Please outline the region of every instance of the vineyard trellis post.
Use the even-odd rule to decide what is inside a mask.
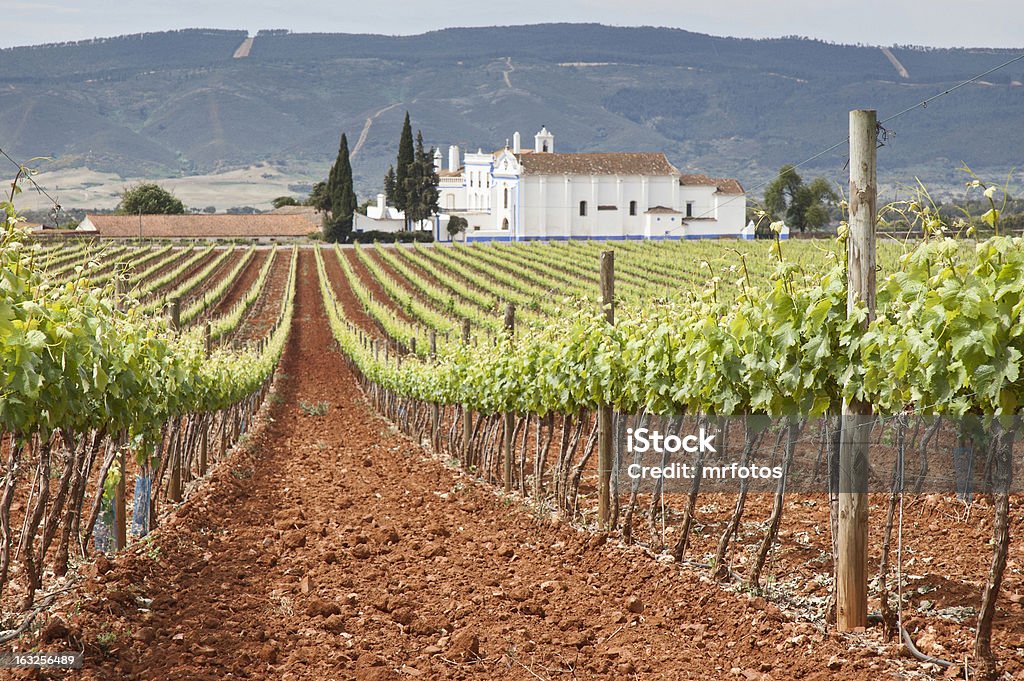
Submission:
[[[504,490],[507,495],[512,492],[513,453],[513,440],[514,414],[511,410],[504,413],[503,436],[503,450],[504,460],[503,464]],[[504,320],[504,330],[510,339],[514,336],[515,322],[515,304],[509,301],[506,305]]]
[[[601,404],[598,408],[598,482],[599,522],[603,527],[607,527],[610,519],[610,480],[612,468],[612,439],[613,435],[612,422],[613,415],[611,405]],[[601,253],[600,264],[600,281],[602,306],[608,325],[614,325],[614,251],[606,250]]]
[[[850,631],[867,625],[868,535],[868,448],[873,419],[869,405],[857,402],[843,403],[839,462],[839,507],[837,553],[835,562],[836,578],[836,623],[838,631]],[[877,116],[875,110],[856,110],[850,112],[850,155],[849,234],[847,240],[848,313],[852,313],[858,301],[867,306],[868,314],[865,325],[874,317],[876,290],[875,226],[877,209],[877,177],[876,173],[877,139]]]
[[[470,410],[470,405],[467,403],[463,405],[463,419],[462,459],[464,467],[469,465],[469,457],[471,434],[472,418]],[[468,347],[470,340],[471,331],[469,319],[463,319],[462,328],[462,339],[464,346]]]
[[[169,302],[169,319],[171,328],[175,331],[179,331],[180,327],[181,297],[174,297]]]
[[[120,470],[120,477],[118,482],[115,486],[113,503],[114,507],[114,526],[113,530],[115,549],[122,550],[127,546],[126,495],[126,479],[127,475],[126,466],[127,460],[125,452],[126,444],[118,443],[117,457]],[[127,279],[128,263],[120,261],[116,266],[117,275],[114,280],[114,287],[115,304],[118,309],[122,309],[124,304],[124,297],[129,288]],[[101,480],[100,490],[103,487]]]

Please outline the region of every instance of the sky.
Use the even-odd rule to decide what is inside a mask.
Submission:
[[[1017,0],[778,0],[756,2],[732,0],[519,0],[504,3],[487,0],[377,0],[373,2],[342,0],[103,0],[0,0],[0,48],[192,27],[259,30],[273,28],[304,32],[415,34],[446,27],[509,25],[555,22],[593,22],[623,26],[669,26],[713,35],[761,38],[799,35],[839,43],[880,45],[907,44],[941,47],[1024,47],[1024,34],[1020,30],[1024,16],[1024,4]]]

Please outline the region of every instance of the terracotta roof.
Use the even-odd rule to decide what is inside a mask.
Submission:
[[[644,212],[647,214],[681,214],[681,211],[670,208],[663,206],[655,206]]]
[[[675,175],[679,173],[668,161],[662,152],[643,152],[641,153],[602,153],[580,154],[558,153],[541,153],[519,154],[519,160],[523,167],[523,175],[552,174],[589,175]]]
[[[188,214],[184,215],[141,215],[142,236],[161,238],[241,238],[276,237],[305,237],[316,231],[317,227],[304,215],[256,214],[241,215],[229,214]],[[86,219],[93,223],[100,237],[138,237],[140,233],[140,216],[89,215]]]
[[[680,176],[680,184],[686,186],[711,186],[715,187],[718,193],[727,194],[741,194],[745,193],[743,188],[737,179],[729,178],[715,178],[702,174],[684,174]]]
[[[304,217],[312,224],[315,230],[319,229],[322,223],[321,213],[315,207],[309,206],[283,206],[271,211],[270,214],[275,215],[295,215]]]
[[[439,177],[457,177],[462,175],[462,171],[460,167],[460,170],[455,171],[451,170],[442,170],[437,173]]]
[[[295,214],[305,215],[314,214],[318,212],[316,208],[312,206],[294,205],[285,205],[270,211],[270,214],[279,215],[297,215]]]

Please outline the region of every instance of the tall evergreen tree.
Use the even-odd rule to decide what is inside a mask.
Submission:
[[[393,165],[390,165],[384,180],[384,192],[387,198],[389,204],[393,205],[394,195],[396,188],[396,174]]]
[[[354,189],[347,137],[343,132],[337,158],[330,171],[325,193],[330,203],[330,217],[325,219],[325,228],[324,233],[325,239],[332,242],[343,241],[351,232],[353,227],[354,213],[358,204]]]
[[[407,206],[406,211],[407,225],[428,219],[439,211],[437,204],[439,197],[438,185],[439,179],[433,164],[433,148],[428,152],[424,149],[422,133],[418,130],[416,140],[414,160],[410,167],[410,173],[406,181],[407,190],[406,195]]]
[[[394,196],[391,202],[397,209],[405,211],[409,206],[408,193],[408,179],[411,167],[415,161],[415,154],[410,117],[407,110],[405,117],[399,143],[398,153],[395,168],[395,179]],[[406,227],[409,227],[409,219],[407,214],[406,219]]]

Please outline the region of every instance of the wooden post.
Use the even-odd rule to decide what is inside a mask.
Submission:
[[[208,463],[209,437],[209,432],[211,420],[205,413],[201,418],[201,425],[199,449],[198,460],[198,474],[201,478],[206,475]]]
[[[127,472],[126,467],[127,459],[125,452],[127,444],[125,443],[119,447],[118,458],[121,473],[119,481],[115,487],[114,500],[114,538],[116,551],[126,549],[127,543],[126,498],[126,484]]]
[[[843,405],[839,461],[839,508],[836,565],[836,623],[838,631],[850,631],[867,625],[868,557],[868,449],[873,420],[869,405],[855,402]],[[874,318],[876,292],[875,269],[875,229],[877,205],[876,152],[877,126],[875,110],[850,111],[850,201],[848,249],[848,311],[852,311],[857,300],[866,304],[869,314],[865,324]]]
[[[206,357],[209,358],[212,353],[212,331],[211,322],[207,321],[204,327],[204,345]]]
[[[504,488],[505,494],[512,493],[513,451],[513,441],[512,436],[515,418],[513,412],[509,411],[504,413],[503,444],[504,464],[503,468]],[[515,318],[515,304],[507,302],[504,318],[504,329],[510,339],[514,336]]]
[[[417,341],[416,337],[412,337],[410,340],[410,350],[411,354],[415,356],[416,354],[417,345]]]
[[[180,329],[180,321],[181,301],[180,297],[174,297],[169,302],[169,317],[171,328],[176,331]]]
[[[598,456],[598,482],[599,522],[604,527],[608,526],[610,518],[610,482],[612,466],[613,433],[612,422],[612,410],[610,405],[600,405],[598,409]],[[614,324],[614,251],[602,251],[600,262],[600,280],[602,305],[608,324]]]
[[[127,284],[126,263],[122,262],[117,262],[115,266],[114,286],[115,306],[120,310],[123,305],[123,297],[127,290]]]
[[[463,420],[462,462],[464,466],[469,466],[469,455],[472,421],[472,415],[470,409],[469,404],[463,404]],[[462,328],[462,336],[463,344],[468,346],[470,341],[471,331],[469,319],[463,319]]]
[[[120,444],[117,456],[120,472],[120,478],[114,490],[114,526],[113,530],[114,538],[114,546],[116,550],[123,550],[127,544],[126,495],[127,460],[125,454],[125,444]],[[119,262],[116,266],[114,282],[115,305],[116,309],[123,309],[124,303],[123,299],[128,288],[127,275],[127,263]]]
[[[437,335],[435,329],[430,329],[429,334],[429,340],[430,356],[432,359],[436,357],[437,349]]]
[[[182,470],[181,465],[183,452],[181,451],[184,445],[183,441],[179,439],[179,444],[173,447],[171,452],[170,469],[170,477],[168,487],[168,499],[173,502],[180,502],[182,498]]]

